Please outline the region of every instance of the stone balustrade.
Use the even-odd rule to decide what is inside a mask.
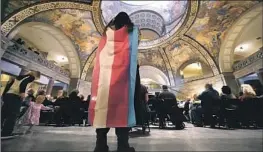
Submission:
[[[240,61],[239,62],[234,64],[233,66],[233,70],[236,71],[240,70],[252,64],[253,63],[257,62],[258,60],[262,60],[263,58],[263,48],[260,48],[259,51],[256,52],[245,59]]]
[[[15,56],[22,57],[20,58],[25,58],[30,61],[32,62],[32,61],[45,67],[55,72],[67,77],[70,77],[70,73],[67,71],[58,66],[51,62],[39,55],[32,51],[27,49],[23,46],[15,42],[10,40],[3,36],[2,35],[1,44],[1,54],[3,54],[5,52],[9,53]]]

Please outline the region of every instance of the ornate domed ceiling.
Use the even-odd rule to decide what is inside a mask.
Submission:
[[[219,71],[218,56],[221,44],[225,37],[229,29],[237,19],[250,9],[256,5],[260,1],[217,1],[213,0],[209,1],[156,1],[152,2],[148,1],[111,1],[107,0],[103,1],[97,0],[95,1],[87,0],[55,1],[43,0],[9,0],[5,4],[5,18],[2,23],[1,30],[3,34],[8,35],[22,24],[29,22],[40,22],[48,24],[55,27],[61,31],[71,40],[75,47],[83,66],[80,68],[82,72],[81,78],[90,81],[93,65],[94,53],[99,42],[100,36],[106,24],[120,11],[126,11],[130,16],[134,23],[141,29],[145,39],[140,45],[139,61],[141,65],[149,66],[153,66],[163,71],[172,80],[176,75],[177,70],[181,65],[190,60],[197,60],[208,65],[212,70],[214,75],[219,75]]]
[[[151,30],[155,32],[159,37],[163,37],[168,34],[173,35],[178,29],[182,24],[185,18],[187,13],[188,3],[187,1],[134,1],[102,1],[101,5],[102,15],[103,20],[105,25],[109,23],[111,19],[115,17],[119,12],[123,11],[128,13],[134,23],[142,30]],[[156,36],[155,38],[144,40],[146,41],[157,40]],[[142,37],[147,37],[147,35],[142,35]]]

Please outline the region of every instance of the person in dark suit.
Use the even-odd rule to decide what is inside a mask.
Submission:
[[[68,106],[69,108],[68,104],[69,106],[69,100],[67,96],[67,92],[63,90],[59,90],[58,93],[58,95],[56,101],[54,102],[55,112],[55,118],[56,126],[63,126],[63,124],[70,124],[70,113]]]
[[[205,91],[203,91],[198,97],[197,95],[197,99],[201,100],[201,107],[194,110],[192,110],[192,114],[195,116],[196,120],[195,125],[198,126],[202,126],[202,114],[204,114],[204,123],[207,124],[208,124],[213,128],[215,125],[213,121],[212,115],[213,113],[213,109],[214,105],[216,105],[220,98],[219,99],[219,94],[212,86],[212,84],[206,84],[205,87]]]
[[[79,92],[78,90],[73,90],[69,95],[69,101],[71,103],[67,106],[70,106],[70,107],[67,108],[71,108],[71,111],[68,111],[71,113],[71,117],[72,125],[79,124],[79,126],[82,122],[81,117],[82,119],[81,107],[82,109],[82,102],[80,97],[78,96]],[[73,105],[71,106],[69,105]]]
[[[163,85],[163,92],[160,93],[158,99],[160,100],[158,101],[164,102],[160,105],[162,105],[162,108],[160,120],[160,128],[164,128],[165,127],[164,120],[166,115],[169,115],[173,124],[176,126],[176,129],[183,129],[184,127],[183,122],[185,119],[185,118],[182,112],[179,108],[177,104],[177,100],[175,95],[171,92],[169,91],[167,86],[165,85]]]

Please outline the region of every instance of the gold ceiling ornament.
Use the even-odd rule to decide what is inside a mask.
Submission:
[[[175,78],[173,74],[170,75],[170,72],[173,73],[173,71],[169,61],[169,58],[167,56],[167,54],[166,54],[164,49],[163,48],[159,48],[159,51],[163,59],[165,66],[167,69],[168,76],[170,83],[171,84],[175,83]]]
[[[201,55],[205,58],[212,70],[214,75],[218,75],[220,73],[219,70],[219,69],[216,64],[212,57],[208,52],[206,49],[205,49],[198,43],[194,40],[186,36],[183,36],[182,39],[184,42],[190,44],[191,49],[193,49],[193,50],[198,52],[202,54]]]
[[[102,11],[100,7],[101,3],[101,0],[93,0],[92,3],[92,12],[93,20],[94,24],[97,29],[97,30],[101,35],[103,32],[105,27],[102,20]]]
[[[140,44],[139,49],[145,49],[162,47],[163,48],[167,46],[167,43],[171,43],[171,44],[178,40],[178,38],[182,36],[189,30],[195,19],[197,15],[199,6],[199,1],[195,0],[189,0],[188,9],[186,16],[182,25],[174,34],[168,33],[162,37],[156,40],[159,42],[151,41],[145,43],[144,42],[145,46],[141,45]],[[97,27],[97,30],[102,34],[105,27],[102,20],[101,1],[103,0],[94,0],[93,4],[92,2],[93,11],[92,11],[94,23],[95,27]]]
[[[85,80],[86,80],[87,76],[87,73],[96,55],[97,47],[90,55],[87,60],[83,68],[80,79]]]
[[[3,23],[1,27],[1,32],[6,36],[21,22],[27,18],[39,13],[42,12],[55,9],[75,9],[89,11],[93,12],[93,7],[89,4],[80,3],[76,2],[68,2],[59,1],[55,2],[48,2],[39,4],[39,3],[32,6],[30,6],[16,13],[9,18],[5,21]]]

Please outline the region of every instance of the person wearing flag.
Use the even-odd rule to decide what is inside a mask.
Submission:
[[[135,27],[130,18],[125,12],[120,12],[105,28],[97,50],[94,68],[92,77],[91,98],[89,109],[89,123],[96,128],[97,138],[95,152],[108,152],[109,150],[107,143],[107,134],[111,128],[116,128],[116,132],[118,143],[117,152],[135,152],[134,148],[129,146],[128,137],[130,128],[136,125],[134,102],[136,78],[137,66],[137,60],[139,37],[139,31],[137,27]]]

